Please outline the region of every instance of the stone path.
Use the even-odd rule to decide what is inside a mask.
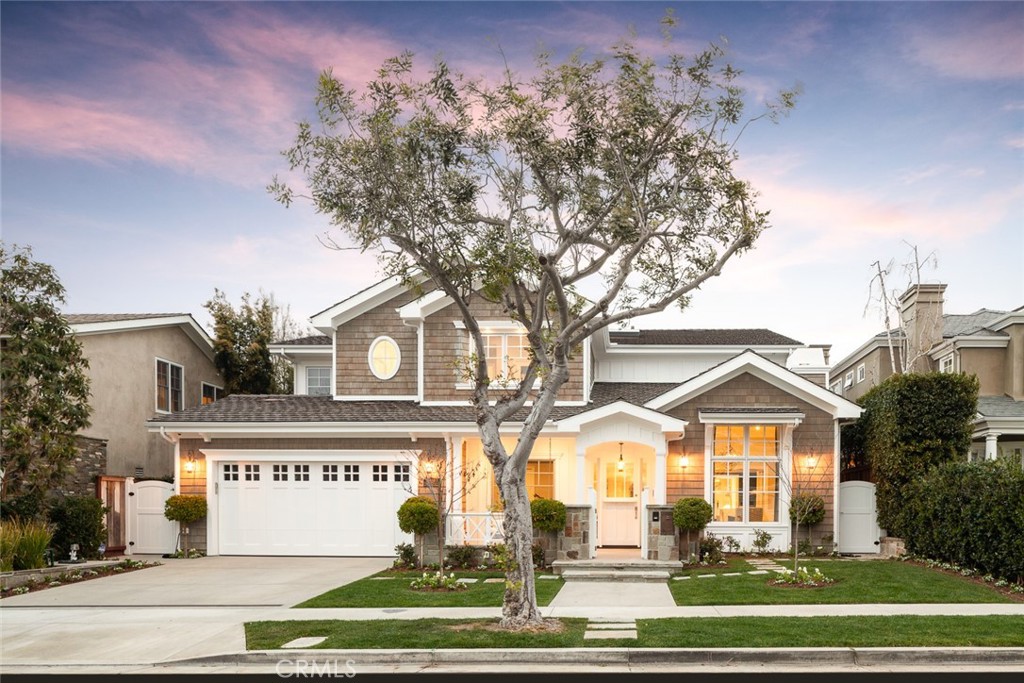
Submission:
[[[587,628],[584,635],[584,640],[637,639],[637,633],[636,620],[621,620],[610,621],[600,620],[588,620]]]
[[[754,570],[743,572],[707,573],[688,576],[681,576],[673,577],[673,581],[679,581],[690,580],[694,578],[701,579],[714,578],[719,576],[726,577],[746,575],[765,575],[772,572],[779,573],[786,573],[788,570],[774,560],[769,558],[755,558],[746,560],[748,564],[755,567]]]

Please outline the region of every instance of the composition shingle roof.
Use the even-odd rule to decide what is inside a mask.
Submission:
[[[331,397],[280,395],[233,395],[207,405],[194,407],[171,414],[154,416],[151,421],[157,423],[276,423],[325,422],[475,422],[475,414],[472,405],[438,406],[422,406],[414,401],[335,401]],[[660,383],[596,383],[592,391],[592,402],[586,406],[556,406],[551,415],[552,420],[559,420],[621,400],[639,405],[673,388],[676,384]],[[520,421],[528,415],[528,409],[523,409],[511,417],[509,421]]]
[[[997,417],[1024,418],[1024,401],[1018,401],[1006,396],[982,396],[978,398],[978,412],[985,417]]]
[[[146,319],[180,317],[188,316],[190,314],[184,313],[140,313],[136,314],[122,313],[115,314],[103,313],[83,313],[81,314],[65,314],[64,317],[69,324],[84,324],[110,322],[116,322]]]
[[[971,314],[948,314],[943,316],[943,337],[947,338],[964,335],[976,334],[983,332],[990,335],[1007,336],[1005,332],[997,332],[985,329],[997,320],[1005,316],[1008,312],[986,309],[981,309]]]
[[[632,331],[609,331],[610,340],[614,343],[625,345],[726,345],[731,346],[802,345],[798,341],[767,329],[655,329]]]
[[[700,408],[700,413],[725,413],[748,414],[779,414],[800,412],[800,408],[794,406],[780,407],[758,407],[754,406],[748,407],[740,407],[732,406],[730,407],[704,407]]]
[[[290,345],[303,346],[324,345],[329,346],[333,343],[331,337],[324,335],[314,335],[295,339],[273,342],[273,345]]]

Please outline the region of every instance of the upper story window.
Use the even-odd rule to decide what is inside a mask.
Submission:
[[[857,383],[863,382],[866,377],[866,364],[861,364],[857,367],[856,374],[856,379]]]
[[[183,409],[183,367],[168,361],[156,359],[156,410],[163,412],[175,412]]]
[[[842,393],[842,380],[834,382],[831,386],[831,390],[833,393],[841,395]]]
[[[779,520],[779,472],[781,448],[781,428],[776,425],[756,425],[714,425],[713,432],[712,463],[714,520],[720,522],[774,522]]]
[[[221,398],[223,390],[219,387],[202,381],[201,388],[201,404],[205,405],[213,403]]]
[[[498,378],[510,382],[516,382],[522,379],[525,375],[531,359],[528,340],[524,333],[512,331],[508,332],[483,332],[484,354],[487,364],[488,377],[492,379]]]
[[[854,375],[853,371],[849,371],[851,372],[846,373],[844,380],[844,388],[848,388],[853,385],[853,381]]]
[[[372,342],[369,349],[368,358],[370,369],[374,376],[382,380],[392,379],[397,373],[400,367],[401,357],[399,346],[392,338],[385,336],[379,336]]]
[[[312,396],[327,396],[331,394],[331,367],[306,367],[306,394]]]
[[[954,372],[954,354],[950,354],[940,359],[939,366],[940,372],[945,373],[950,373]]]

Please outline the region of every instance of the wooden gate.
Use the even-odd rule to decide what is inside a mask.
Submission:
[[[163,554],[172,553],[176,550],[178,524],[164,518],[164,502],[173,494],[174,488],[172,484],[163,481],[151,480],[137,482],[129,478],[127,482],[128,501],[127,508],[127,554]]]
[[[106,549],[106,555],[118,555],[123,554],[126,548],[126,477],[99,476],[97,480],[97,496],[102,502],[105,509],[105,524],[107,532]]]

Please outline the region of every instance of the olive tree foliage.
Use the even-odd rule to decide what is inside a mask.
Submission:
[[[30,249],[0,243],[0,381],[2,385],[2,459],[0,475],[0,495],[7,509],[24,514],[38,514],[43,495],[61,486],[77,453],[75,435],[88,426],[90,417],[88,363],[77,340],[60,311],[60,306],[65,303],[65,290],[52,266],[34,260]]]
[[[284,153],[292,169],[302,174],[307,188],[296,190],[276,178],[269,188],[284,205],[303,195],[342,233],[334,246],[378,253],[384,273],[442,290],[453,301],[476,349],[486,349],[473,308],[476,298],[495,303],[524,329],[532,359],[517,383],[490,376],[483,353],[468,358],[467,371],[485,455],[493,467],[505,508],[505,538],[510,555],[502,622],[509,629],[539,623],[532,566],[532,524],[524,480],[527,458],[570,372],[570,358],[584,340],[605,327],[676,304],[684,306],[695,289],[719,274],[728,259],[749,249],[767,225],[767,213],[756,208],[753,188],[734,173],[735,143],[746,120],[738,71],[723,63],[724,51],[716,44],[690,57],[674,54],[656,59],[639,53],[635,39],[628,37],[597,58],[578,51],[559,63],[543,52],[529,76],[507,68],[497,80],[469,79],[452,72],[443,60],[421,71],[408,53],[388,60],[361,92],[349,89],[328,71],[320,76],[316,99],[320,121],[299,123],[295,144]],[[513,419],[522,425],[516,446],[509,452],[500,442],[498,425]],[[784,92],[757,117],[774,118],[794,105],[795,92]]]

